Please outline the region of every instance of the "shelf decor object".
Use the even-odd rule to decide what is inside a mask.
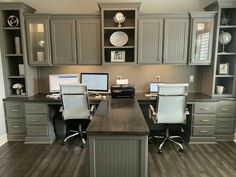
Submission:
[[[20,37],[15,37],[15,53],[17,54],[21,54],[21,44]]]
[[[221,25],[229,25],[229,23],[231,19],[227,16],[224,14],[223,14],[221,19],[220,22]]]
[[[230,33],[228,32],[226,32],[222,31],[219,37],[219,42],[223,45],[222,52],[225,52],[225,45],[227,45],[232,39],[232,37]]]
[[[125,62],[125,51],[121,51],[117,50],[115,51],[111,51],[111,62]]]
[[[118,23],[118,27],[121,27],[121,23],[123,23],[124,22],[126,17],[124,15],[122,12],[117,12],[113,18],[116,23]]]
[[[121,47],[125,45],[128,41],[128,35],[124,32],[120,31],[116,31],[118,32],[114,32],[110,37],[110,40],[111,44],[117,47]]]
[[[19,24],[19,18],[18,17],[14,15],[10,15],[7,20],[8,25],[11,27],[17,27]]]
[[[229,63],[225,63],[223,64],[219,64],[219,74],[222,75],[222,74],[227,75],[229,74]]]

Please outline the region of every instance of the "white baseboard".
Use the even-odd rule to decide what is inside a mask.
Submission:
[[[5,134],[1,136],[0,139],[0,146],[1,146],[7,142],[7,134]]]

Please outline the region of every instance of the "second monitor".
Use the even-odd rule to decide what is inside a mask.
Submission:
[[[87,85],[87,87],[88,91],[93,92],[99,92],[97,93],[104,92],[108,92],[109,90],[109,74],[107,73],[81,73],[80,76],[80,83],[83,84]]]

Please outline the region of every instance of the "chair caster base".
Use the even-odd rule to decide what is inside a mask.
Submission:
[[[86,144],[82,144],[81,146],[82,148],[86,147]]]
[[[158,148],[158,153],[161,154],[163,153],[163,151],[159,149]]]

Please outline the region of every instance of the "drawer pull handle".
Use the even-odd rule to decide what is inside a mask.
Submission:
[[[35,108],[30,108],[29,110],[33,111],[37,110]]]
[[[31,120],[31,122],[37,122],[39,120]]]
[[[12,109],[11,112],[19,112],[21,110],[17,109]]]
[[[11,126],[14,128],[20,128],[22,126]]]
[[[220,128],[227,128],[227,126],[221,125],[220,124]]]
[[[202,133],[207,133],[209,131],[203,130],[199,131]]]
[[[201,122],[209,122],[209,120],[205,119],[206,120],[201,120]]]
[[[226,108],[224,108],[220,110],[224,111],[229,111],[231,109]]]
[[[211,108],[200,108],[200,110],[209,110]]]

